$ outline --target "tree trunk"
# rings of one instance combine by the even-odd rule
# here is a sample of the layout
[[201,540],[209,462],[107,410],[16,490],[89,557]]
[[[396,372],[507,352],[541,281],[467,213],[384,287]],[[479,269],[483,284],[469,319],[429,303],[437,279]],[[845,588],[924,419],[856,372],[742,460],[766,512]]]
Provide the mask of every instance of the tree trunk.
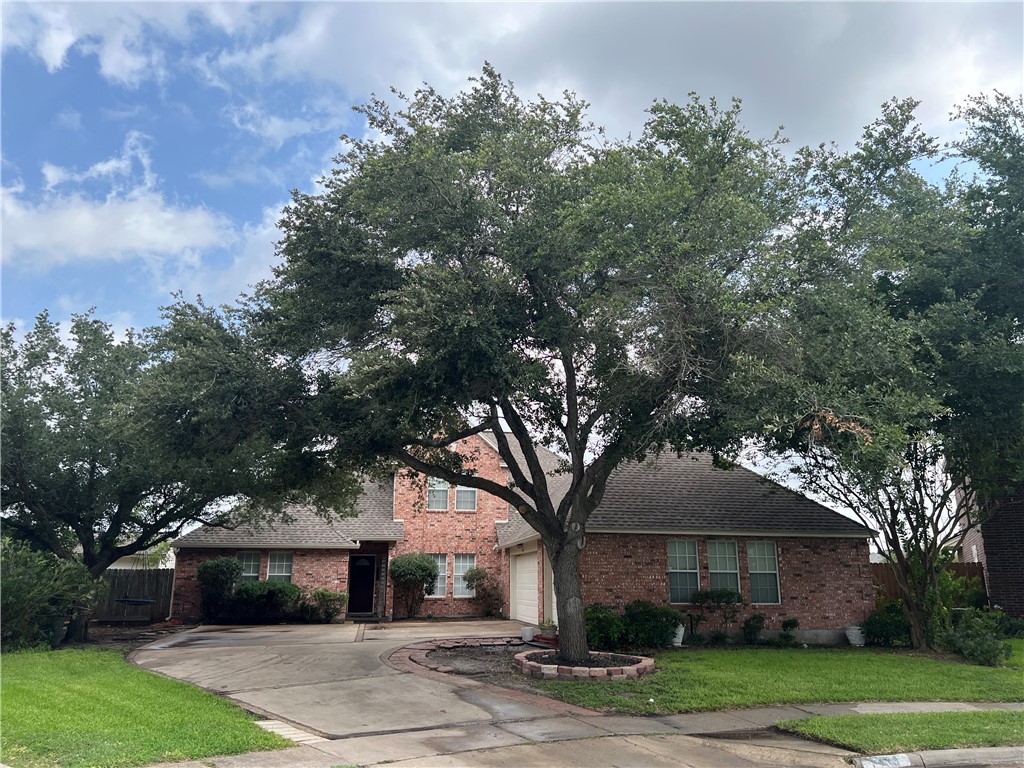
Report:
[[84,642],[88,641],[88,624],[92,612],[76,611],[69,622],[63,642],[65,643],[78,642]]
[[586,663],[590,657],[586,639],[580,568],[581,548],[578,543],[583,538],[570,538],[553,546],[545,545],[552,567],[555,593],[557,597],[559,649],[559,658],[569,665],[581,665]]

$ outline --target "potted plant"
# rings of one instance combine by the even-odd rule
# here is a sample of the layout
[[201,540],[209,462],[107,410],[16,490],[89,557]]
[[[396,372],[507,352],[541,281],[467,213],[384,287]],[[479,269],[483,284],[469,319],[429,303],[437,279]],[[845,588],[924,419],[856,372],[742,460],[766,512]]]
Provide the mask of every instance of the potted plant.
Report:
[[557,633],[557,626],[551,619],[545,619],[539,623],[540,635],[547,638],[554,638]]
[[863,647],[865,644],[865,635],[861,626],[848,626],[844,628],[845,634],[851,646],[858,647]]

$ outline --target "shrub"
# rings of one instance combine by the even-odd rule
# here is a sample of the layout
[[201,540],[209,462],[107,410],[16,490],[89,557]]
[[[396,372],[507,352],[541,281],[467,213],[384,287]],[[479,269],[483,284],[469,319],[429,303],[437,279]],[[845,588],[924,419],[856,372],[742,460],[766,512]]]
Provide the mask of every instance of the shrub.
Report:
[[709,613],[719,617],[720,629],[726,632],[735,620],[743,604],[741,594],[727,588],[718,588],[709,590],[697,590],[692,593],[691,601],[699,608],[702,613]]
[[485,568],[475,567],[466,570],[463,576],[466,587],[474,591],[475,599],[481,607],[485,616],[497,616],[501,614],[502,604],[502,595],[497,581]]
[[389,569],[394,585],[396,600],[403,602],[406,617],[413,617],[417,615],[429,587],[436,581],[438,574],[438,565],[432,556],[420,552],[400,555],[392,560]]
[[241,583],[236,589],[232,602],[232,613],[235,619],[239,621],[258,623],[276,623],[294,615],[297,610],[302,591],[297,585],[287,582],[257,581]]
[[1000,621],[1003,614],[999,611],[983,611],[976,609],[967,609],[954,619],[954,626],[943,634],[942,643],[949,650],[962,656],[972,663],[988,666],[998,666],[1001,661],[1011,658],[1012,650],[1011,645],[1003,640],[1000,631]]
[[325,589],[317,589],[302,597],[299,608],[304,620],[311,623],[330,623],[343,611],[348,601],[348,594]]
[[90,608],[105,588],[105,584],[92,579],[84,565],[76,562],[61,560],[50,554],[35,550],[26,544],[6,537],[0,541],[0,613],[2,620],[0,627],[0,640],[4,651],[33,646],[45,643],[54,647],[62,641],[64,621],[76,612]]
[[728,641],[729,637],[728,633],[721,629],[717,629],[710,633],[707,638],[707,643],[711,645],[723,645]]
[[1004,637],[1017,638],[1024,638],[1024,616],[1020,617],[1015,617],[1005,614],[999,619],[999,630]]
[[766,619],[765,614],[754,614],[746,619],[742,625],[742,631],[745,643],[753,645],[759,642],[761,633],[765,627]]
[[778,645],[785,647],[792,646],[795,642],[795,630],[799,628],[799,620],[795,618],[785,619],[781,624],[781,631],[777,640]]
[[204,561],[197,567],[197,577],[200,584],[200,612],[205,623],[211,623],[225,617],[229,607],[234,586],[242,572],[242,566],[237,558],[225,556]]
[[867,617],[862,623],[862,627],[867,645],[884,647],[905,646],[910,644],[910,627],[904,613],[901,600],[890,600],[879,605],[877,610]]
[[584,615],[586,636],[588,645],[593,649],[607,651],[614,651],[619,648],[625,630],[623,619],[609,607],[601,605],[593,605],[586,608]]
[[670,644],[683,617],[678,611],[667,607],[657,606],[647,601],[635,601],[627,606],[622,617],[625,639],[632,645],[643,648],[660,648]]

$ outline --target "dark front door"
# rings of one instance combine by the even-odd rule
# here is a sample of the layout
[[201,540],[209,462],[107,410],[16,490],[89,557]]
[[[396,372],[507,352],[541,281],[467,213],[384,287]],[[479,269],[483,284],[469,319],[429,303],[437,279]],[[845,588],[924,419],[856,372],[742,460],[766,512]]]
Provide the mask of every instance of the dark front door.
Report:
[[348,613],[371,613],[373,609],[373,601],[375,585],[376,557],[372,555],[351,555],[350,560]]

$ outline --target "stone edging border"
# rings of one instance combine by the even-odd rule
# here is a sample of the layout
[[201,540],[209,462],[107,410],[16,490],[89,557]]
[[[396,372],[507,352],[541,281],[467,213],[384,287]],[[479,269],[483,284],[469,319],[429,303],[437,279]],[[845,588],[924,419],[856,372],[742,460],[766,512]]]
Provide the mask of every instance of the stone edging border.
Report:
[[549,654],[552,650],[543,649],[518,653],[515,658],[523,673],[535,679],[556,680],[580,680],[605,681],[635,679],[651,674],[655,671],[655,662],[651,658],[599,652],[590,652],[595,656],[616,656],[637,660],[634,664],[626,666],[604,667],[578,667],[550,664],[544,664],[532,660],[531,657]]

